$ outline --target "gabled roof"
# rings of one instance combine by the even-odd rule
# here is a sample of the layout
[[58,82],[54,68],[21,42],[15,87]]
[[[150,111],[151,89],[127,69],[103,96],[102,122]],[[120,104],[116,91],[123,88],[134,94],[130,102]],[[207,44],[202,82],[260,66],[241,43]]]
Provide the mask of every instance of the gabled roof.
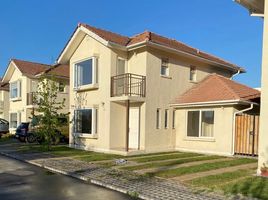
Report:
[[45,71],[46,70],[50,67],[50,65],[44,64],[28,61],[21,60],[15,59],[10,60],[13,61],[16,66],[21,72],[21,73],[25,75],[34,76],[40,73]]
[[3,90],[5,91],[9,91],[9,83],[3,82],[2,83],[2,78],[0,81],[0,91]]
[[187,91],[176,99],[173,104],[179,105],[192,104],[199,104],[217,102],[238,102],[249,101],[260,97],[260,91],[234,81],[222,76],[215,74],[211,74],[189,90]]
[[266,0],[235,0],[235,1],[248,9],[250,13],[263,14],[264,12],[264,1]]
[[53,75],[55,76],[69,79],[70,75],[69,70],[70,72],[69,67],[68,65],[58,64],[59,65],[55,65],[46,70],[44,73],[49,75]]
[[[118,34],[88,25],[87,24],[79,23],[75,31],[63,50],[59,56],[58,61],[60,64],[63,58],[66,53],[66,49],[70,48],[73,52],[81,42],[74,42],[74,38],[76,37],[80,40],[84,39],[84,35],[89,34],[97,40],[101,41],[105,45],[110,47],[114,45],[114,44],[123,49],[128,50],[134,46],[138,46],[142,44],[148,45],[151,44],[157,45],[163,47],[167,49],[172,49],[196,58],[204,59],[207,61],[211,62],[216,65],[227,67],[234,71],[238,71],[245,72],[243,68],[224,60],[212,55],[199,50],[199,49],[194,48],[176,40],[165,37],[149,31],[146,31],[140,34],[136,35],[132,37],[123,36]],[[72,56],[72,53],[69,53],[68,56]],[[84,32],[83,34],[80,32]]]

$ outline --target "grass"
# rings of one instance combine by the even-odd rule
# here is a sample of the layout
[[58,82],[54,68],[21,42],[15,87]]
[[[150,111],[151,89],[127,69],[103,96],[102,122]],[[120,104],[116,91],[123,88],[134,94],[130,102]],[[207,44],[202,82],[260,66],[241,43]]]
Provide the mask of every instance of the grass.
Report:
[[14,135],[10,134],[3,134],[1,138],[0,139],[0,143],[13,143],[17,140],[14,139]]
[[239,181],[232,184],[227,184],[221,187],[225,194],[229,194],[234,195],[241,194],[248,197],[262,199],[268,199],[268,180],[267,178],[259,177],[252,176]]
[[175,165],[183,164],[192,162],[201,161],[211,160],[223,158],[224,157],[216,156],[199,156],[197,157],[189,157],[176,160],[172,161],[160,162],[154,162],[146,164],[139,165],[133,166],[128,166],[122,167],[119,169],[130,170],[138,170],[152,168],[163,167],[167,167]]
[[228,161],[222,161],[211,163],[204,163],[202,164],[189,167],[184,167],[163,171],[152,173],[148,173],[148,175],[153,176],[157,176],[161,177],[168,178],[189,174],[207,171],[212,170],[240,165],[246,164],[253,163],[257,162],[257,160],[245,158],[239,158],[241,159],[236,159]]
[[176,159],[189,157],[198,156],[202,156],[201,154],[191,153],[182,153],[178,152],[178,153],[167,155],[160,155],[145,157],[135,158],[130,160],[140,163],[145,162],[147,162],[158,161],[172,159]]
[[199,178],[194,179],[186,182],[187,183],[194,186],[198,187],[202,187],[212,189],[216,189],[222,186],[223,185],[228,184],[233,181],[238,180],[239,180],[242,178],[250,176],[255,173],[255,169],[243,169],[241,170],[234,171],[232,172],[228,172],[220,174],[217,174]]

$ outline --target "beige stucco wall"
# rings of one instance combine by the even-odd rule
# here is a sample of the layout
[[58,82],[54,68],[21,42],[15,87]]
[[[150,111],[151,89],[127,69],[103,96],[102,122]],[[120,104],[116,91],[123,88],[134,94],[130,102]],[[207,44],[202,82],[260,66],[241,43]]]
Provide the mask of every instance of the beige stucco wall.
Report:
[[4,90],[1,90],[0,93],[0,101],[3,101],[3,109],[0,110],[0,118],[2,118],[6,120],[9,120],[9,92]]
[[[217,73],[229,77],[231,72],[220,70],[217,68],[207,64],[184,58],[180,56],[173,54],[150,48],[147,53],[146,76],[147,83],[146,102],[146,125],[145,132],[146,132],[145,141],[146,151],[163,151],[173,149],[175,148],[176,134],[176,130],[172,130],[172,110],[168,105],[174,101],[174,99],[196,84],[190,81],[189,80],[190,66],[195,66],[197,70],[197,82],[201,81],[204,78],[211,73]],[[169,77],[164,77],[160,75],[161,59],[164,58],[169,58]],[[160,129],[156,129],[156,112],[157,108],[160,108],[161,116],[161,125]],[[169,108],[168,122],[169,124],[167,129],[164,128],[164,110]]]
[[[73,122],[70,127],[70,145],[79,148],[107,152],[112,152],[116,150],[124,151],[126,132],[126,113],[125,100],[128,98],[117,99],[110,97],[110,86],[111,76],[116,75],[117,57],[127,59],[127,72],[146,76],[146,97],[139,102],[131,101],[129,106],[138,106],[140,109],[140,150],[147,152],[164,151],[173,150],[177,147],[176,130],[172,128],[172,108],[168,105],[178,96],[197,83],[189,82],[190,65],[197,67],[197,81],[201,80],[210,73],[217,73],[228,77],[232,74],[228,71],[217,68],[205,63],[199,62],[173,54],[146,47],[135,50],[129,52],[111,49],[102,44],[89,36],[85,37],[69,60],[70,70],[70,119],[73,119],[74,110],[78,108],[86,108],[97,107],[99,112],[98,121],[98,134],[93,137],[89,135],[80,135],[73,141]],[[98,59],[98,86],[91,88],[87,88],[81,91],[76,91],[72,88],[74,84],[73,75],[74,64],[95,55]],[[161,58],[169,58],[169,77],[160,77]],[[161,108],[161,128],[156,130],[156,109]],[[167,129],[164,129],[164,110],[169,108],[169,125]],[[224,151],[221,146],[218,151],[220,152]]]
[[[176,129],[176,149],[179,150],[196,152],[201,153],[207,153],[223,155],[232,155],[233,143],[233,116],[236,109],[232,107],[227,107],[221,106],[223,107],[195,108],[182,108],[176,110],[176,125],[175,123]],[[214,110],[214,137],[211,139],[201,138],[187,137],[187,112],[190,110]]]

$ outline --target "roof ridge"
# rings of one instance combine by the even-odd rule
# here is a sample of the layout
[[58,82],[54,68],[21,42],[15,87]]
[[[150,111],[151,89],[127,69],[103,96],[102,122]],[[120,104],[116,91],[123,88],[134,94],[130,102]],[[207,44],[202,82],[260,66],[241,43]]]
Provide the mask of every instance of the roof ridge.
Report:
[[12,58],[11,61],[15,61],[24,62],[28,62],[29,63],[43,65],[48,66],[52,66],[52,65],[41,63],[33,61],[28,61],[20,59]]
[[90,25],[89,25],[85,23],[78,23],[78,27],[83,26],[88,26],[89,28],[93,28],[98,30],[103,31],[110,33],[115,34],[119,36],[124,37],[130,39],[130,37],[128,36],[113,32],[109,30],[104,29]]

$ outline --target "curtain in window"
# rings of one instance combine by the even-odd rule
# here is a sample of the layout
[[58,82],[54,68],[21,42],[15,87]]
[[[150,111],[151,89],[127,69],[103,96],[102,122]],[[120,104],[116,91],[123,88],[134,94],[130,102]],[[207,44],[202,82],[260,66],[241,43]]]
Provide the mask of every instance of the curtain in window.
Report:
[[202,129],[201,136],[204,137],[213,137],[213,133],[214,121],[214,112],[212,111],[202,111]]

